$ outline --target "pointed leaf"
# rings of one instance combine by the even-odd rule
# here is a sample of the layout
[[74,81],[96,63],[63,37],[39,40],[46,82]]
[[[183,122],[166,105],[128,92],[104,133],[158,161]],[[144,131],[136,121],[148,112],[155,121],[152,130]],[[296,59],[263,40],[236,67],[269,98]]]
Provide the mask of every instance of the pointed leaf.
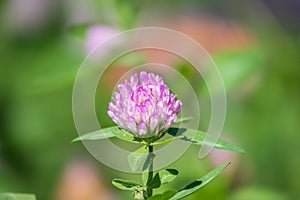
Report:
[[148,174],[149,173],[148,170],[146,170],[142,172],[142,179],[143,185],[146,185],[147,184]]
[[161,181],[161,184],[166,184],[173,181],[177,176],[180,173],[175,169],[166,169],[159,172],[159,173]]
[[139,167],[143,166],[142,165],[146,160],[148,155],[148,151],[146,147],[144,146],[143,146],[138,149],[130,154],[129,155],[127,158],[130,167],[132,171],[137,171]]
[[149,200],[168,200],[178,192],[174,190],[170,190],[168,191],[167,191],[162,194],[158,194],[153,196],[148,199]]
[[76,138],[71,141],[74,142],[85,140],[94,140],[105,139],[113,137],[115,137],[114,132],[120,131],[118,126],[112,126],[114,127],[105,128],[89,133]]
[[136,141],[134,136],[128,132],[122,129],[119,129],[119,131],[114,131],[113,134],[118,138],[122,140],[134,143],[138,143],[140,142]]
[[206,175],[199,179],[186,186],[186,187],[182,189],[169,200],[176,200],[181,199],[195,192],[199,189],[203,187],[219,175],[230,163],[231,162],[227,162],[216,169],[210,172]]
[[147,187],[151,189],[158,188],[161,186],[161,182],[159,173],[156,173],[156,174],[153,179],[148,182],[150,183],[147,183]]
[[184,136],[177,136],[179,137],[174,137],[167,139],[163,141],[159,141],[157,142],[151,143],[152,146],[156,146],[163,145],[173,142],[172,141],[184,138]]
[[[208,135],[204,132],[199,130],[188,129],[182,128],[176,128],[172,127],[168,129],[168,132],[170,135],[178,137],[178,136],[182,135],[184,136],[184,140],[187,140],[193,142],[194,144],[212,147],[213,148],[227,150],[243,153],[245,153],[245,151],[241,148],[237,146],[220,139],[217,139],[216,143],[211,143],[208,141],[215,139],[213,136]],[[206,137],[208,137],[207,139],[209,140],[205,141]]]
[[71,142],[75,142],[85,140],[94,140],[105,139],[109,138],[116,137],[122,140],[134,143],[139,143],[139,142],[135,140],[134,136],[128,132],[122,129],[121,129],[117,126],[112,126],[114,127],[105,128],[89,133],[86,134],[76,138]]
[[112,184],[116,187],[122,190],[128,190],[133,191],[137,190],[137,189],[142,187],[141,185],[133,181],[127,180],[117,179],[113,179]]

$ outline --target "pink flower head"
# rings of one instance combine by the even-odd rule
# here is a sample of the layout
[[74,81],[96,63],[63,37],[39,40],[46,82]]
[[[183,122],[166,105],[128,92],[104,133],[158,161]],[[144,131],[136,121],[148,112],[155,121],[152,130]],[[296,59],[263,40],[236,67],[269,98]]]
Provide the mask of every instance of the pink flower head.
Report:
[[178,114],[182,107],[182,103],[180,100],[176,100],[176,95],[170,93],[168,86],[166,85],[161,77],[152,73],[148,73],[144,72],[140,72],[140,78],[137,73],[130,77],[130,81],[125,80],[125,83],[118,85],[118,92],[115,92],[112,98],[112,102],[109,103],[108,109],[108,114],[111,118],[120,128],[124,129],[137,136],[152,136],[160,133],[170,127],[176,120]]

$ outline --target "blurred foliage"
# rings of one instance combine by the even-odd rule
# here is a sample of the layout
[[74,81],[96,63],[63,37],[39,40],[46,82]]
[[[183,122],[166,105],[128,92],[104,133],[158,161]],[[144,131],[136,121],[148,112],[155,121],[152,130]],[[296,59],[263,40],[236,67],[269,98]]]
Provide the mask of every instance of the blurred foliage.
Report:
[[[300,176],[299,142],[300,118],[300,84],[299,29],[284,29],[262,4],[258,3],[259,10],[250,3],[239,3],[233,0],[223,3],[196,1],[166,1],[160,5],[152,2],[132,1],[93,1],[93,5],[99,14],[98,18],[89,23],[103,23],[122,30],[134,27],[139,23],[139,17],[145,10],[155,18],[162,17],[161,13],[173,16],[189,13],[206,14],[226,19],[235,20],[252,31],[258,41],[254,46],[241,49],[219,52],[212,55],[223,76],[228,96],[227,120],[224,129],[224,137],[230,137],[247,150],[247,155],[242,157],[238,168],[230,175],[225,174],[199,192],[186,199],[225,199],[234,200],[238,199],[277,200],[300,198],[299,182]],[[69,37],[66,25],[70,20],[63,11],[64,3],[57,3],[56,9],[40,31],[17,31],[6,24],[10,19],[6,15],[8,1],[2,1],[0,5],[2,19],[0,23],[0,142],[0,192],[16,192],[35,193],[38,200],[55,199],[55,191],[65,166],[79,155],[88,158],[107,175],[108,188],[111,178],[116,176],[125,178],[138,179],[137,175],[128,174],[123,175],[93,160],[81,144],[71,144],[70,142],[77,134],[73,123],[71,102],[72,96],[72,86],[76,73],[84,56],[83,44],[78,44]],[[177,183],[188,183],[211,169],[212,165],[208,159],[196,160],[198,149],[191,147],[186,155],[174,163],[173,167],[182,172],[173,186],[178,189],[182,186]],[[206,100],[205,86],[189,66],[178,64],[177,69],[189,79],[203,101],[200,106],[204,108],[204,116],[209,116],[209,104]],[[101,105],[109,101],[111,92],[108,88],[99,88],[95,99],[100,98],[99,91],[101,90]],[[100,115],[99,120],[107,126],[113,124],[108,117]],[[106,106],[101,106],[99,113],[105,113]],[[202,117],[205,128],[209,118]],[[285,19],[279,16],[281,23]],[[121,198],[127,199],[130,194]]]
[[5,193],[3,193],[1,194],[0,192],[0,200],[34,200],[36,199],[34,195],[22,194]]
[[282,200],[286,199],[286,197],[271,190],[266,189],[257,187],[252,187],[254,188],[246,188],[242,189],[234,194],[227,200],[249,200],[256,199],[273,200]]

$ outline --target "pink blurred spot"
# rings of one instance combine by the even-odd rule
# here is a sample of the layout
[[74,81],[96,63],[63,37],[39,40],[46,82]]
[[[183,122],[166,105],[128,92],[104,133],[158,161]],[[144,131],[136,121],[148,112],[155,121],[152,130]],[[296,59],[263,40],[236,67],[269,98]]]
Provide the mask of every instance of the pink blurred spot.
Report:
[[112,195],[108,190],[106,185],[102,183],[103,180],[93,165],[85,161],[77,161],[68,165],[63,173],[62,178],[58,185],[57,200],[97,200],[104,199],[111,200],[115,199]]
[[112,28],[107,26],[95,25],[96,26],[92,26],[87,32],[86,45],[85,43],[86,52],[87,54],[94,49],[96,50],[97,51],[93,53],[93,57],[97,56],[98,57],[105,56],[111,49],[111,48],[117,43],[113,41],[109,44],[104,46],[106,48],[102,48],[100,47],[96,49],[95,49],[96,47],[104,42],[110,38],[114,35],[118,33],[118,31]]

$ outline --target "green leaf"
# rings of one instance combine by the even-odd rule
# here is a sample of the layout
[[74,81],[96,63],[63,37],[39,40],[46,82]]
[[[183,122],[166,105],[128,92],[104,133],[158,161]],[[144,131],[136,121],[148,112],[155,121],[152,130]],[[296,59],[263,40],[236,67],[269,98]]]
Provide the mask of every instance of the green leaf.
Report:
[[231,162],[227,162],[216,169],[208,173],[208,174],[186,186],[186,187],[182,189],[171,198],[169,199],[172,200],[176,200],[181,199],[195,192],[199,189],[203,187],[219,175],[230,163]]
[[122,129],[121,129],[117,126],[112,126],[114,127],[105,128],[80,136],[72,140],[74,141],[71,142],[75,142],[85,140],[94,140],[105,139],[109,138],[116,137],[122,140],[134,143],[139,143],[139,142],[135,140],[134,136],[128,132]]
[[193,119],[193,117],[182,117],[184,118],[177,119],[174,123],[174,124],[178,124],[187,122]]
[[166,184],[173,181],[177,176],[180,173],[175,169],[167,169],[163,170],[159,172],[161,183],[162,184]]
[[[227,150],[243,153],[245,153],[245,151],[241,148],[237,146],[220,139],[217,139],[216,141],[215,145],[214,143],[210,143],[209,141],[215,141],[212,139],[216,139],[217,138],[213,138],[213,136],[208,135],[204,132],[199,130],[188,129],[182,128],[176,128],[172,127],[168,129],[168,132],[170,135],[178,137],[178,136],[182,135],[185,137],[182,139],[193,142],[194,144],[206,146],[218,149]],[[205,141],[205,140],[207,136],[207,141]]]
[[149,200],[168,200],[178,192],[174,190],[170,190],[168,191],[167,191],[162,194],[158,194],[153,196],[148,199]]
[[118,138],[122,140],[134,143],[141,143],[137,141],[136,141],[134,136],[128,132],[123,129],[119,129],[118,131],[114,131],[113,134]]
[[156,173],[156,174],[152,180],[151,180],[147,183],[147,187],[151,189],[158,188],[161,186],[161,181],[159,173]]
[[133,181],[127,180],[117,179],[113,179],[112,184],[116,187],[122,190],[127,190],[134,191],[142,187],[141,185]]
[[175,140],[184,138],[184,136],[177,136],[179,137],[174,137],[161,141],[151,143],[152,146],[156,146],[163,145],[170,143]]
[[105,128],[89,133],[78,137],[72,140],[72,142],[75,142],[85,140],[94,140],[105,139],[113,137],[115,137],[114,131],[115,132],[121,131],[120,130],[118,126],[112,126],[114,127]]
[[22,194],[6,193],[1,193],[0,196],[0,200],[34,200],[36,199],[35,195],[29,194]]
[[132,171],[137,171],[138,168],[142,166],[142,164],[146,161],[148,154],[148,148],[147,150],[146,146],[142,146],[142,147],[131,153],[127,158],[130,167]]
[[142,172],[142,181],[145,186],[147,183],[148,175],[149,171],[147,170],[146,170]]

